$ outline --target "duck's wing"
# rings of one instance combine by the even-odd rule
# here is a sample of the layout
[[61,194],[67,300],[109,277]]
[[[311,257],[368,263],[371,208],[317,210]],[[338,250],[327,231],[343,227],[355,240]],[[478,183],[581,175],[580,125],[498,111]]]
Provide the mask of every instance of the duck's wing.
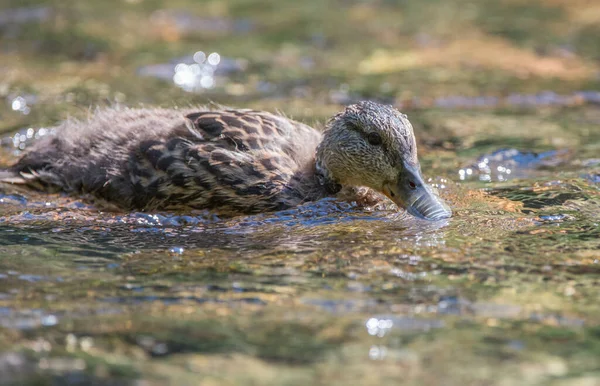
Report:
[[197,111],[186,115],[186,125],[176,128],[170,141],[141,144],[137,157],[131,164],[131,177],[139,201],[133,206],[152,207],[174,207],[181,205],[199,208],[225,208],[232,211],[251,212],[287,207],[296,204],[295,200],[301,200],[289,191],[290,181],[306,163],[310,162],[320,137],[320,133],[305,125],[270,113],[249,110]]
[[239,212],[254,212],[294,205],[295,196],[289,192],[290,182],[306,164],[310,164],[321,134],[305,125],[274,114],[248,110],[205,111],[157,109],[103,110],[86,122],[70,121],[59,127],[61,134],[44,139],[7,171],[0,172],[0,182],[25,185],[42,190],[61,190],[74,193],[86,193],[129,209],[204,208],[226,209]]
[[264,149],[265,146],[272,147],[283,144],[293,133],[296,123],[285,118],[264,112],[251,110],[225,110],[223,111],[207,111],[190,113],[186,115],[187,123],[187,128],[194,137],[201,138],[206,141],[215,142],[222,146],[232,145],[234,149],[245,152]]
[[131,153],[143,142],[165,142],[172,137],[173,126],[181,126],[184,120],[182,111],[171,109],[149,108],[134,109],[126,108],[99,109],[86,120],[68,119],[50,130],[53,134],[46,135],[29,148],[18,161],[0,175],[0,182],[26,185],[31,188],[47,191],[55,191],[59,190],[75,193],[94,193],[100,191],[111,190],[113,186],[118,186],[124,201],[128,196],[124,186],[128,182],[123,179],[125,167],[128,163]]

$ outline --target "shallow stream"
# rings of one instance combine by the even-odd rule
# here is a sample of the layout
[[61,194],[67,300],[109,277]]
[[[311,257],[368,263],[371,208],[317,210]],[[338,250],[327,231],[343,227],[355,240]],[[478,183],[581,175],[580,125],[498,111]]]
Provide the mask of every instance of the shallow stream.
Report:
[[267,1],[177,2],[115,0],[80,2],[10,0],[0,12],[0,97],[0,130],[3,134],[0,167],[8,166],[39,137],[51,134],[51,126],[70,115],[84,118],[92,106],[112,104],[173,106],[217,102],[282,112],[320,128],[326,118],[354,100],[373,99],[394,104],[407,113],[415,128],[423,172],[455,211],[452,219],[430,223],[387,208],[363,208],[329,199],[278,213],[222,218],[210,213],[103,213],[78,198],[19,191],[4,186],[0,192],[0,384],[15,385],[517,385],[600,385],[600,76],[598,32],[593,2],[549,1],[469,1],[352,1],[294,2],[291,9]]

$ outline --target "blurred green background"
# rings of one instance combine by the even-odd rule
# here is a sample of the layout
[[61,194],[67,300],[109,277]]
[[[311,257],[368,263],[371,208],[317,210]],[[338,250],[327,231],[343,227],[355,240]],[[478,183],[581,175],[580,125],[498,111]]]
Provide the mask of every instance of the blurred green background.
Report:
[[[4,0],[0,14],[0,96],[7,101],[0,105],[0,131],[9,132],[30,125],[48,125],[94,106],[118,103],[164,105],[204,104],[209,101],[268,109],[280,108],[297,117],[322,118],[338,109],[338,105],[365,98],[377,99],[404,107],[435,105],[435,98],[452,96],[505,97],[514,93],[535,94],[545,90],[567,95],[575,91],[600,89],[600,4],[592,0],[509,0],[491,1],[455,0],[400,1],[382,0],[269,1],[265,0],[186,1],[132,0],[80,1],[74,0]],[[214,78],[203,81],[209,88],[199,86],[201,74],[188,72],[187,92],[173,82],[173,69],[178,62],[193,64],[192,55],[199,51],[221,55]],[[24,96],[32,106],[26,116],[12,109],[16,96]]]

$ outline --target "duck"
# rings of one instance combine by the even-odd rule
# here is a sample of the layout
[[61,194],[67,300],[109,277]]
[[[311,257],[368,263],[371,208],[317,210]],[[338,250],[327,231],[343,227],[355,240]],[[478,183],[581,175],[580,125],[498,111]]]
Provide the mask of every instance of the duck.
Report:
[[77,195],[124,210],[151,211],[168,210],[183,211],[207,209],[223,215],[249,214],[289,209],[305,203],[330,197],[373,205],[388,199],[414,216],[429,220],[451,218],[452,210],[423,179],[417,155],[417,147],[413,128],[407,116],[391,106],[365,100],[348,106],[329,119],[321,131],[280,114],[254,110],[219,107],[175,108],[101,108],[85,120],[68,119],[53,129],[54,135],[44,137],[38,141],[13,165],[0,173],[2,183],[24,185],[28,188],[46,192],[65,192],[71,195]]

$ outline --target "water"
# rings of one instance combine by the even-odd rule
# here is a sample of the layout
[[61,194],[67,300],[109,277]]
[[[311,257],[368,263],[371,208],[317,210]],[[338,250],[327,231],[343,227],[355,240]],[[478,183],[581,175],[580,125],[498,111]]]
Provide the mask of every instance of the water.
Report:
[[[64,197],[29,194],[27,199],[5,196],[2,203],[0,295],[2,326],[20,347],[26,347],[27,356],[19,357],[20,348],[7,355],[4,366],[13,370],[13,380],[28,379],[21,370],[30,366],[39,374],[53,374],[64,383],[100,371],[111,379],[135,379],[146,375],[170,377],[152,364],[160,358],[166,369],[179,369],[184,383],[208,374],[221,382],[268,377],[266,383],[274,383],[285,373],[291,383],[314,379],[316,368],[327,373],[336,368],[352,368],[355,376],[370,374],[380,383],[398,376],[396,366],[413,369],[408,374],[415,382],[432,369],[440,377],[448,371],[444,364],[458,360],[448,353],[461,350],[464,360],[496,377],[507,377],[491,364],[511,362],[522,375],[532,371],[530,356],[543,354],[544,377],[587,368],[596,364],[598,307],[595,301],[600,267],[596,251],[600,247],[598,190],[584,179],[573,178],[570,182],[548,181],[535,190],[522,185],[479,189],[451,181],[442,193],[455,209],[456,217],[442,222],[427,222],[390,210],[368,211],[328,199],[279,213],[221,219],[205,214],[186,216],[170,214],[103,214]],[[590,350],[587,359],[573,360],[570,351]],[[36,200],[48,200],[53,206],[41,205]]]
[[66,116],[85,117],[96,105],[192,105],[214,103],[278,111],[318,127],[346,104],[363,98],[393,103],[407,113],[416,130],[423,173],[453,209],[453,218],[436,222],[423,221],[387,206],[362,208],[330,198],[281,212],[229,218],[205,211],[190,213],[102,213],[80,198],[35,193],[8,186],[0,186],[0,385],[390,385],[594,385],[600,383],[600,128],[597,13],[592,2],[502,2],[493,7],[486,1],[383,2],[341,1],[248,4],[241,0],[177,3],[137,1],[77,2],[65,7],[59,0],[10,2],[0,10],[0,82],[0,165],[4,168]]

